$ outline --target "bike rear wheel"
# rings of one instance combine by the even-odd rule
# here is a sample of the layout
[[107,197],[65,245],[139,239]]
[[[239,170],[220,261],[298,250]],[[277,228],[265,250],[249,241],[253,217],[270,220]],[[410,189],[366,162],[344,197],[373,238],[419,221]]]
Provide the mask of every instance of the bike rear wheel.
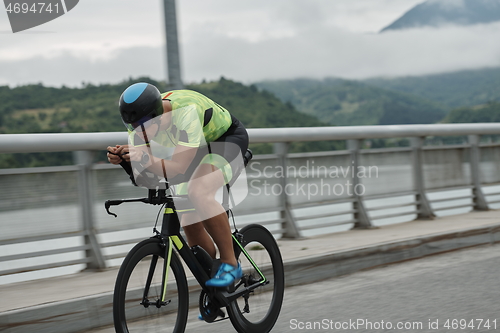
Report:
[[[231,303],[228,309],[230,319],[235,329],[241,333],[250,333],[254,332],[263,333],[269,332],[275,324],[277,320],[281,309],[284,293],[284,270],[281,255],[276,241],[270,232],[262,226],[258,225],[250,225],[241,229],[240,233],[244,236],[241,245],[244,250],[237,245],[235,251],[243,271],[243,276],[241,280],[241,285],[236,284],[237,289],[249,286],[259,281],[263,282],[262,274],[264,275],[268,283],[258,287],[251,292],[247,297],[241,297]],[[243,251],[247,252],[251,259],[247,258]],[[255,263],[258,269],[255,268],[251,261]]]
[[120,267],[115,286],[113,302],[113,313],[116,332],[121,333],[149,332],[180,333],[184,332],[187,321],[188,311],[188,288],[184,270],[177,256],[172,252],[170,266],[168,270],[168,281],[165,302],[161,302],[163,272],[165,265],[165,247],[161,247],[159,238],[151,238],[136,245],[129,253]]

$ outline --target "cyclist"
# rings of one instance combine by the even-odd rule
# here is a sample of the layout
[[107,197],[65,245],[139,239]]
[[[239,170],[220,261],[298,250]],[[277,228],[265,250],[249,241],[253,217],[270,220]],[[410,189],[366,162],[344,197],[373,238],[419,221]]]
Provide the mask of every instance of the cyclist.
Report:
[[194,212],[182,214],[181,222],[190,246],[199,245],[209,253],[212,258],[216,258],[215,242],[220,253],[221,264],[215,276],[206,282],[207,286],[226,287],[242,276],[242,270],[234,255],[230,225],[224,208],[215,198],[217,190],[231,182],[234,170],[231,165],[238,154],[244,155],[248,147],[248,135],[244,126],[224,108],[202,94],[189,90],[174,90],[161,94],[155,86],[141,82],[129,86],[122,94],[119,101],[119,107],[122,119],[131,136],[142,138],[148,148],[151,141],[162,145],[173,144],[174,150],[170,159],[158,158],[152,155],[150,149],[137,149],[135,144],[121,145],[108,148],[108,161],[113,164],[124,164],[137,163],[148,171],[168,179],[171,184],[187,180],[187,195],[195,208]]

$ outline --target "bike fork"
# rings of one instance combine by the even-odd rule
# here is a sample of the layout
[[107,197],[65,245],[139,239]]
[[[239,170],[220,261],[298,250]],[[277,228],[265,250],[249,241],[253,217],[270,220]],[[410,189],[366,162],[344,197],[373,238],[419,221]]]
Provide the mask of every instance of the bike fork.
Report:
[[161,297],[155,302],[151,303],[148,297],[149,292],[154,274],[158,261],[158,255],[154,255],[151,260],[146,283],[143,294],[143,298],[141,304],[142,305],[147,308],[151,305],[156,305],[157,309],[170,303],[170,301],[166,301],[166,296],[168,281],[168,268],[169,270],[172,254],[172,241],[169,236],[168,242],[165,246],[165,253],[164,258],[165,258],[163,267],[162,276]]
[[143,297],[141,305],[147,307],[150,305],[148,297],[149,291],[158,259],[158,255],[154,255],[151,260],[150,266],[146,283],[143,295]]
[[168,244],[166,245],[165,252],[165,258],[162,279],[162,286],[161,291],[162,289],[161,298],[160,300],[163,306],[165,302],[168,280],[168,271],[170,266],[173,249],[172,239],[168,236]]

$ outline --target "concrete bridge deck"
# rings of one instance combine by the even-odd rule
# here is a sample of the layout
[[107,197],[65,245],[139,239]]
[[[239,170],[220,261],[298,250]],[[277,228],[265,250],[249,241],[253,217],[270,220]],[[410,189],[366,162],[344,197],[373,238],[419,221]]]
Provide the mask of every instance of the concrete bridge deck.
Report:
[[[422,220],[390,225],[368,230],[353,230],[298,240],[278,240],[285,264],[287,286],[308,283],[365,269],[479,245],[500,243],[500,211],[491,210],[437,218],[433,220]],[[0,332],[77,332],[112,324],[112,292],[118,268],[111,268],[101,272],[83,272],[72,275],[0,286]],[[194,295],[192,305],[196,305],[195,300],[198,295]]]

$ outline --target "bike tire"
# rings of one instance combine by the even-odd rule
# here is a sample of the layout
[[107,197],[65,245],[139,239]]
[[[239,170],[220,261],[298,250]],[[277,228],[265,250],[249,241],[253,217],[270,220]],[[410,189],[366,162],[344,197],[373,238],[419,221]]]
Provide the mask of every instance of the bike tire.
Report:
[[[270,284],[259,287],[249,294],[248,303],[248,308],[249,312],[245,312],[245,301],[244,297],[240,297],[227,308],[231,322],[236,330],[241,333],[267,333],[273,328],[279,316],[283,300],[285,284],[282,257],[275,239],[267,229],[260,225],[252,225],[244,226],[240,232],[243,236],[241,245],[263,273]],[[242,267],[243,273],[242,282],[251,277],[250,281],[243,284],[243,286],[250,285],[260,278],[260,274],[246,257],[242,250],[237,247],[235,252]]]
[[168,278],[167,293],[167,299],[170,303],[159,308],[154,303],[146,307],[141,304],[149,272],[154,265],[151,285],[148,294],[149,302],[155,302],[161,298],[161,284],[165,258],[165,248],[160,246],[160,240],[156,237],[139,242],[128,254],[120,267],[115,286],[113,300],[113,317],[116,332],[121,333],[150,332],[175,333],[181,333],[185,331],[188,316],[189,296],[186,276],[182,265],[176,254],[172,252]]

